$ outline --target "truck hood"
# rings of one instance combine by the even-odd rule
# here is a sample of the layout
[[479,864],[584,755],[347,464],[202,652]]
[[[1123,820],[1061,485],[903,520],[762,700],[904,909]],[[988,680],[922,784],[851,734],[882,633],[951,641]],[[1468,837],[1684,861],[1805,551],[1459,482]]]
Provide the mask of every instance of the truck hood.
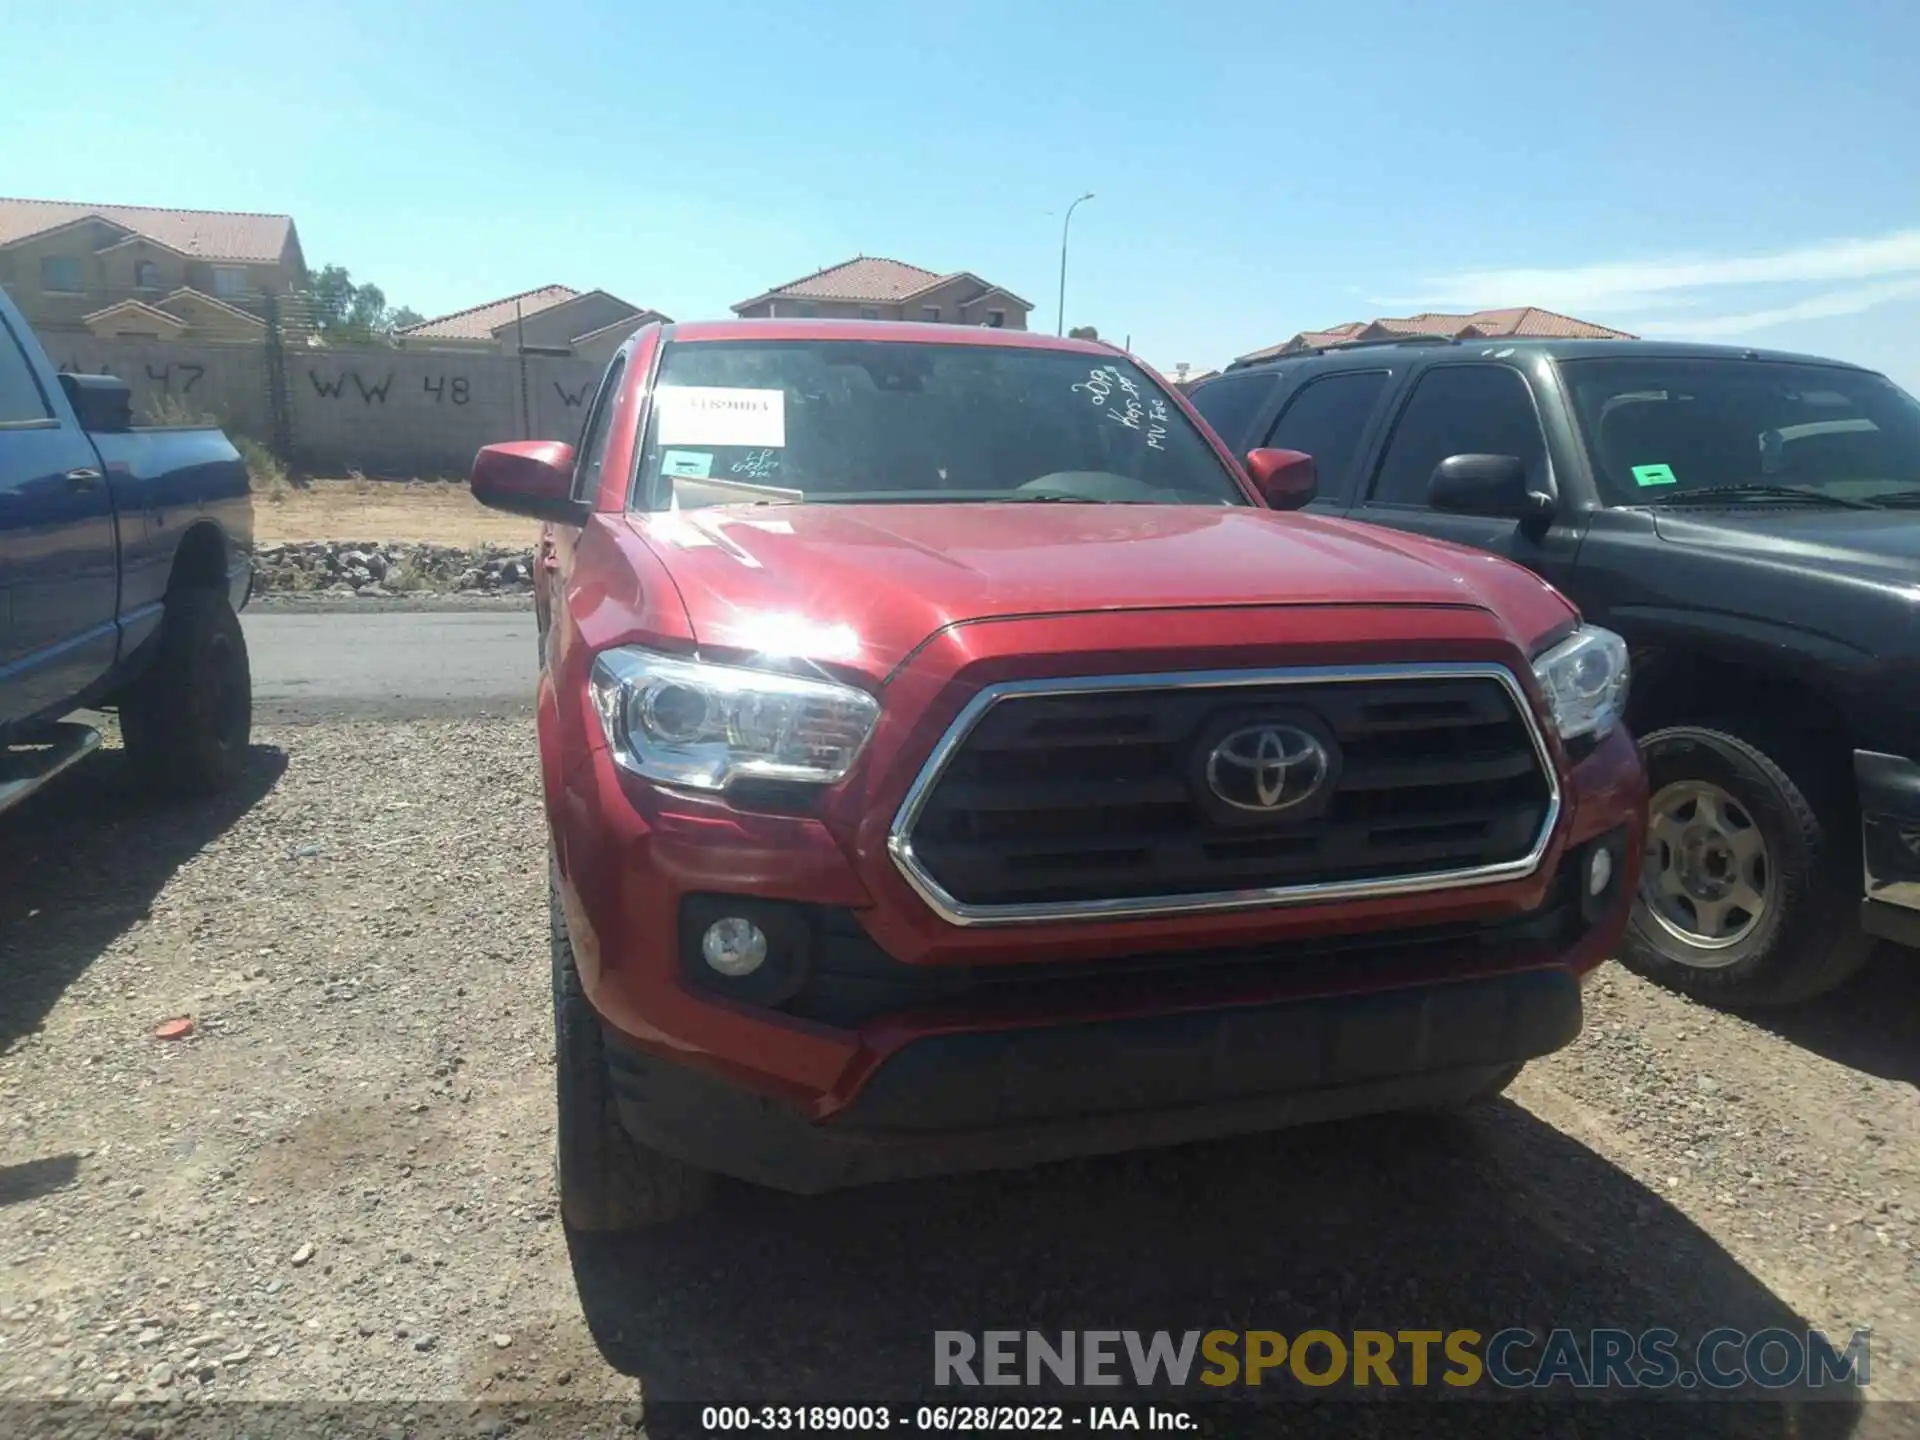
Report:
[[748,651],[779,650],[842,663],[880,679],[941,627],[983,618],[1180,607],[1349,604],[1476,607],[1499,612],[1526,637],[1565,619],[1566,602],[1525,572],[1493,557],[1395,532],[1317,517],[1245,507],[1043,504],[727,506],[629,517],[629,524],[672,574],[698,643]]
[[1790,505],[1756,505],[1737,511],[1677,513],[1655,512],[1655,528],[1662,541],[1672,544],[1743,552],[1774,563],[1810,566],[1822,570],[1911,587],[1920,568],[1920,512],[1819,509]]

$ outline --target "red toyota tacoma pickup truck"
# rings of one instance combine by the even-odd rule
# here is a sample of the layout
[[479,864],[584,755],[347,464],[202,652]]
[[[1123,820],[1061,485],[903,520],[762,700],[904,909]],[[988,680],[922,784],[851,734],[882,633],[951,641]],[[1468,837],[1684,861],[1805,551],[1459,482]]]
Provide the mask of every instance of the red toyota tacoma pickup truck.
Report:
[[720,1173],[792,1191],[1174,1143],[1384,1110],[1458,1105],[1488,1096],[1579,1032],[1583,982],[1620,940],[1644,841],[1646,778],[1620,718],[1628,681],[1625,647],[1522,567],[1459,546],[1288,512],[1312,496],[1311,461],[1285,450],[1233,458],[1166,383],[1112,347],[985,328],[778,319],[644,327],[610,363],[579,441],[493,445],[476,456],[471,489],[485,504],[548,521],[542,532],[538,730],[552,852],[552,943],[562,1213],[578,1229],[628,1229],[686,1214]]

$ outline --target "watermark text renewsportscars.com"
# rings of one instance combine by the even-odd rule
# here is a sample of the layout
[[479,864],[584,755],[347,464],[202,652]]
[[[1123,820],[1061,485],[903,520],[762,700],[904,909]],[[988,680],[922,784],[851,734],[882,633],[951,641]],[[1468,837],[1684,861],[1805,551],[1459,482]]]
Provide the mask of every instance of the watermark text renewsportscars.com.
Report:
[[1153,1331],[1099,1330],[1044,1332],[1029,1330],[935,1331],[934,1382],[937,1387],[965,1389],[1038,1386],[1236,1387],[1469,1388],[1599,1390],[1865,1388],[1870,1382],[1870,1329],[1857,1329],[1840,1342],[1817,1330],[1715,1328],[1689,1342],[1669,1328],[1507,1329],[1302,1330],[1291,1334],[1268,1330]]

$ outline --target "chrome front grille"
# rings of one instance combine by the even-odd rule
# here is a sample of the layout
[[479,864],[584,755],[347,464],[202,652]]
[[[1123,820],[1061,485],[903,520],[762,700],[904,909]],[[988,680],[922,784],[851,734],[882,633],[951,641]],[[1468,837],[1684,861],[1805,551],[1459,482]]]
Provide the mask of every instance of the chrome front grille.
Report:
[[[1443,664],[1022,681],[989,687],[969,704],[931,754],[895,819],[890,839],[895,864],[930,905],[957,924],[1166,914],[1398,893],[1516,878],[1537,869],[1558,815],[1561,797],[1548,750],[1517,680],[1498,664]],[[1300,802],[1286,779],[1289,748],[1327,760],[1319,784]],[[1270,792],[1280,810],[1261,810]]]

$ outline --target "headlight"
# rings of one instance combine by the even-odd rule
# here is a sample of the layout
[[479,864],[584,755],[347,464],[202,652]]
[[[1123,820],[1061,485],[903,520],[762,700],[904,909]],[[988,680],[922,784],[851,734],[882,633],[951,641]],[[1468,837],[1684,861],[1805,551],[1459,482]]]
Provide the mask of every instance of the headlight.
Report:
[[715,792],[741,776],[828,784],[844,778],[878,719],[879,705],[867,692],[834,682],[671,657],[633,647],[606,651],[595,660],[590,681],[594,703],[617,762],[652,781]]
[[1600,740],[1619,724],[1624,714],[1629,686],[1629,651],[1621,636],[1598,626],[1583,625],[1564,641],[1534,659],[1533,667],[1548,704],[1551,718],[1563,741],[1585,736]]

